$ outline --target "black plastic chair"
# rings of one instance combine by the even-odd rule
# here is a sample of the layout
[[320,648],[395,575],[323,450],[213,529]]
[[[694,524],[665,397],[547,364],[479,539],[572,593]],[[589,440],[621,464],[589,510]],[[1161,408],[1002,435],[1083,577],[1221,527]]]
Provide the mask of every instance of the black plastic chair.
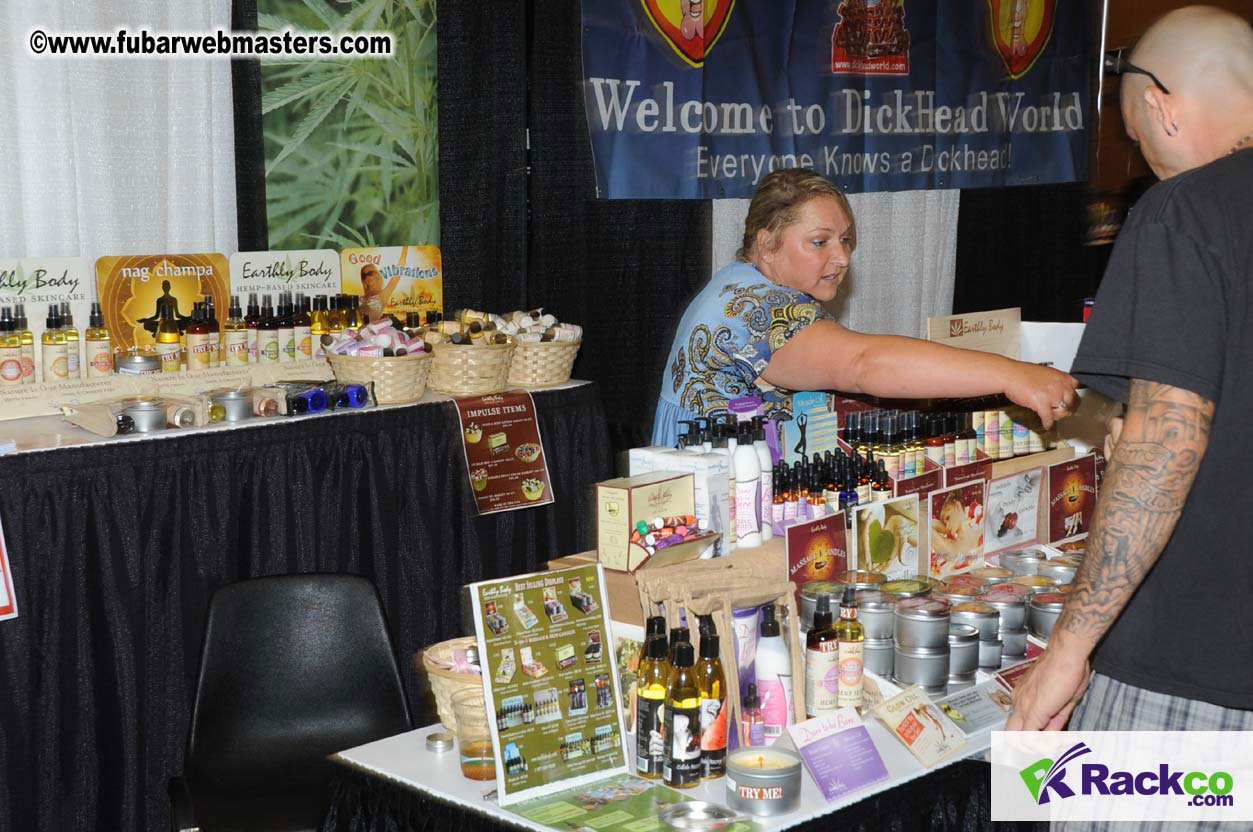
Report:
[[411,718],[379,593],[370,581],[359,576],[310,574],[252,579],[220,588],[210,600],[183,777],[170,780],[174,829],[285,831],[317,829],[329,805],[332,779],[346,770],[326,758],[335,752],[412,729]]

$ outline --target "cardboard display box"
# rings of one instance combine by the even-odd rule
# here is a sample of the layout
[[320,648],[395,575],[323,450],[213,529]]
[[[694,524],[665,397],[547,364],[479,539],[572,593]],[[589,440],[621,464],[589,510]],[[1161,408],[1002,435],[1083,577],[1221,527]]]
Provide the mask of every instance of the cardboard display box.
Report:
[[[632,534],[638,522],[650,524],[657,518],[694,515],[694,483],[692,473],[655,472],[636,476],[608,480],[596,484],[596,506],[598,522],[598,553],[600,561],[607,569],[634,572],[643,566],[653,555],[644,546],[632,541]],[[677,558],[668,556],[666,561],[673,562]],[[692,555],[700,554],[697,548]]]

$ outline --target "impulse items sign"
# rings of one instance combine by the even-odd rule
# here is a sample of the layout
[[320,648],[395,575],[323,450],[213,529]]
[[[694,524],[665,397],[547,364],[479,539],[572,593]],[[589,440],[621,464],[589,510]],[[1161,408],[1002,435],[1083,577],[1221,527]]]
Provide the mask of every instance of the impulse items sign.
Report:
[[[584,97],[600,195],[611,198],[692,198],[749,197],[764,174],[781,167],[811,167],[852,192],[1000,186],[1085,179],[1089,99],[1088,10],[1085,5],[1047,0],[990,0],[974,3],[937,3],[926,0],[840,0],[828,4],[785,0],[710,0],[693,4],[647,0],[609,3],[583,0]],[[690,4],[698,16],[683,13]]]
[[549,475],[532,398],[528,392],[515,391],[498,394],[456,399],[470,484],[480,515],[551,503],[553,499]]
[[16,596],[14,590],[12,575],[2,526],[0,526],[0,621],[18,617],[18,610]]
[[499,803],[505,805],[584,784],[607,775],[627,773],[627,755],[622,718],[620,684],[614,651],[608,648],[610,628],[603,572],[597,563],[577,567],[477,583],[470,586],[496,768]]

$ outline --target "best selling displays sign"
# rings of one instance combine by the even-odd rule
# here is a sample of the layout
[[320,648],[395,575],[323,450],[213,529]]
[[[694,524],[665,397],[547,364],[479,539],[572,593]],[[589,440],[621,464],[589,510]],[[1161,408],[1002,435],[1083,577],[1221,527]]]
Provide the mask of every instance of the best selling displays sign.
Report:
[[851,192],[999,186],[1082,180],[1086,175],[1089,67],[1086,5],[1045,0],[991,0],[940,4],[927,0],[844,0],[820,3],[791,0],[583,0],[584,95],[600,195],[612,198],[749,197],[764,174],[778,167],[812,167]]

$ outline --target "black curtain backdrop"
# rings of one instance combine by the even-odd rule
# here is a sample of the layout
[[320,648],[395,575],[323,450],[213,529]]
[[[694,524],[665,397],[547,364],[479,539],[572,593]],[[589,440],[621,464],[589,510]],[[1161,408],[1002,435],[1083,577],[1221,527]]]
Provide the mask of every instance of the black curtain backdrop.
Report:
[[463,634],[460,587],[467,582],[540,570],[548,559],[594,546],[593,483],[610,475],[611,465],[599,394],[593,384],[534,395],[556,504],[479,517],[468,485],[456,411],[451,404],[423,405],[131,443],[53,450],[0,459],[0,512],[20,607],[20,617],[0,624],[0,829],[4,832],[125,832],[169,829],[167,781],[182,770],[207,600],[215,589],[242,578],[298,572],[354,573],[372,578],[381,593],[418,725],[435,721],[421,690],[426,678],[413,672],[413,654],[426,645]]

